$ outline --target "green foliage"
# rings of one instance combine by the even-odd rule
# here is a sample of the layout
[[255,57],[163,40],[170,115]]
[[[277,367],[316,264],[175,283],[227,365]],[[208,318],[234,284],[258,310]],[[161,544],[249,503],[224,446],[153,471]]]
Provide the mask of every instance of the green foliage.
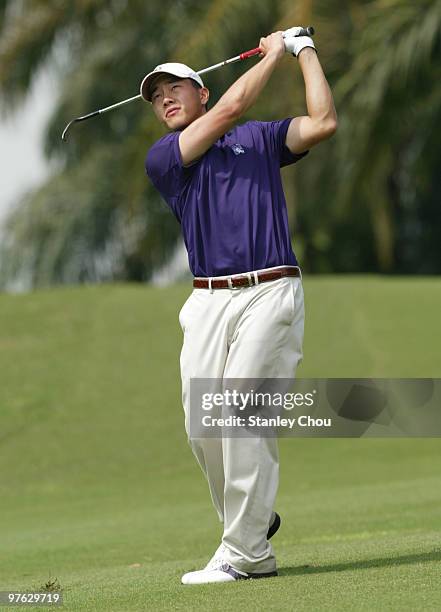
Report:
[[[61,0],[14,2],[0,1],[0,95],[5,108],[13,108],[29,89],[35,74],[48,60],[59,67],[61,95],[47,130],[46,154],[58,161],[57,172],[42,188],[28,195],[7,221],[7,238],[0,249],[0,286],[8,287],[20,276],[32,285],[117,279],[146,280],[170,255],[179,236],[179,227],[144,175],[143,162],[148,147],[164,133],[146,104],[137,103],[74,127],[67,147],[59,138],[66,121],[135,94],[145,72],[164,60],[184,61],[198,69],[256,45],[261,35],[299,23],[316,25],[318,53],[334,92],[340,127],[334,138],[314,149],[300,165],[283,171],[295,248],[305,269],[311,272],[353,271],[440,272],[441,210],[438,205],[441,193],[438,177],[439,147],[435,126],[440,124],[441,94],[440,64],[441,0],[394,0],[312,1],[215,0],[204,3],[188,0],[173,2],[173,9],[158,0],[69,1]],[[268,120],[305,113],[303,80],[295,62],[286,56],[261,97],[245,118]],[[206,76],[212,105],[247,66],[235,65]]]
[[[414,3],[403,0],[384,0],[370,5],[367,11],[368,19],[362,31],[354,38],[352,55],[354,60],[349,71],[339,79],[336,88],[336,97],[344,110],[339,137],[336,142],[336,153],[339,172],[337,203],[343,213],[347,214],[349,208],[360,203],[369,209],[378,262],[382,270],[393,270],[400,255],[394,252],[396,225],[394,211],[400,211],[410,182],[416,186],[416,151],[427,159],[426,168],[430,173],[430,166],[439,156],[439,143],[435,143],[430,137],[441,116],[441,72],[439,46],[441,35],[441,2],[430,0]],[[423,198],[431,194],[418,190],[412,203],[413,208],[419,205],[416,197]]]
[[[4,263],[4,269],[8,278],[24,277],[31,286],[117,279],[122,279],[128,276],[135,280],[146,280],[145,267],[152,269],[164,262],[176,236],[178,226],[158,197],[152,197],[148,207],[141,204],[126,202],[127,195],[130,191],[124,181],[110,181],[105,178],[107,174],[117,177],[121,173],[128,175],[128,170],[124,172],[127,162],[123,157],[121,147],[103,145],[92,150],[85,163],[74,165],[64,172],[54,176],[43,188],[28,198],[9,220],[16,245],[20,248],[20,256],[7,258]],[[150,246],[141,262],[134,246],[146,240]],[[71,191],[73,183],[77,190]]]

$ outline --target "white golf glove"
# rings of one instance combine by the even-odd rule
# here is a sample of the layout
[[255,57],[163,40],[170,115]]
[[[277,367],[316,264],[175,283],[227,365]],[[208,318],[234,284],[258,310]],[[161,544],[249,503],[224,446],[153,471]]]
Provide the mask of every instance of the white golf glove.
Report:
[[294,27],[285,31],[283,34],[286,52],[291,52],[294,56],[298,57],[299,54],[304,48],[309,47],[315,49],[314,43],[311,37],[307,36],[297,36],[298,32],[303,28],[299,27]]

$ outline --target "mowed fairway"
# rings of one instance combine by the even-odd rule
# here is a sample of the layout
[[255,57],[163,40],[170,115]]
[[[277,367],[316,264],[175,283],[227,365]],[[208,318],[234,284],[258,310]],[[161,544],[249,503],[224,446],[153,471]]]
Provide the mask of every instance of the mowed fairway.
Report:
[[[56,577],[63,590],[66,610],[115,611],[160,610],[440,610],[441,601],[441,439],[291,439],[281,441],[281,481],[277,505],[284,523],[274,539],[280,574],[278,578],[201,587],[181,586],[181,573],[204,565],[218,544],[221,530],[209,500],[208,490],[186,441],[180,397],[179,360],[181,333],[176,315],[190,290],[188,283],[165,289],[126,285],[49,290],[27,295],[0,295],[0,589],[35,590]],[[441,280],[364,277],[305,278],[307,317],[304,361],[297,374],[303,377],[441,377],[441,349],[440,344]]]

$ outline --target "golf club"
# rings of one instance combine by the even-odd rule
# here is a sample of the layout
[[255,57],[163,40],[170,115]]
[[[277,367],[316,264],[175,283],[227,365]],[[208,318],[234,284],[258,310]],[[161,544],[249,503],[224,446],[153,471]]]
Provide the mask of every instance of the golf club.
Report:
[[[66,135],[71,126],[75,123],[80,122],[122,106],[142,98],[141,94],[129,98],[106,107],[95,111],[83,116],[72,119],[63,130],[62,137],[63,142],[67,140]],[[236,56],[196,72],[201,75],[215,70],[226,65],[233,63],[258,55],[261,51],[259,47],[243,52]],[[311,25],[305,28],[301,28],[295,35],[291,33],[290,29],[283,32],[283,38],[287,34],[290,36],[310,36],[314,35],[315,31]]]

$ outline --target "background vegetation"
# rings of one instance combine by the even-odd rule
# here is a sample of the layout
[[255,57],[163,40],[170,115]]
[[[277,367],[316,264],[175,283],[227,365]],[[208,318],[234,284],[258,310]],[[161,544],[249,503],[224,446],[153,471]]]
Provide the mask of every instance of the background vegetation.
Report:
[[[110,280],[145,281],[169,257],[179,237],[179,226],[144,175],[143,162],[147,149],[163,133],[148,106],[140,102],[76,127],[67,146],[60,141],[61,130],[70,119],[135,94],[144,73],[165,60],[183,61],[198,69],[256,45],[261,35],[297,24],[315,24],[317,49],[335,96],[340,124],[336,137],[312,151],[306,162],[283,170],[295,250],[305,271],[312,272],[369,272],[434,274],[441,272],[440,146],[437,127],[441,118],[441,0],[271,0],[179,0],[170,5],[159,0],[0,0],[0,94],[4,108],[12,108],[24,99],[39,68],[50,62],[59,67],[61,90],[56,110],[47,128],[46,154],[58,162],[56,173],[41,188],[28,195],[10,217],[0,254],[0,287],[8,287],[16,278],[26,278],[30,286]],[[285,57],[255,107],[243,119],[271,120],[305,112],[304,87],[294,58]],[[221,69],[205,78],[214,102],[249,64]]]

